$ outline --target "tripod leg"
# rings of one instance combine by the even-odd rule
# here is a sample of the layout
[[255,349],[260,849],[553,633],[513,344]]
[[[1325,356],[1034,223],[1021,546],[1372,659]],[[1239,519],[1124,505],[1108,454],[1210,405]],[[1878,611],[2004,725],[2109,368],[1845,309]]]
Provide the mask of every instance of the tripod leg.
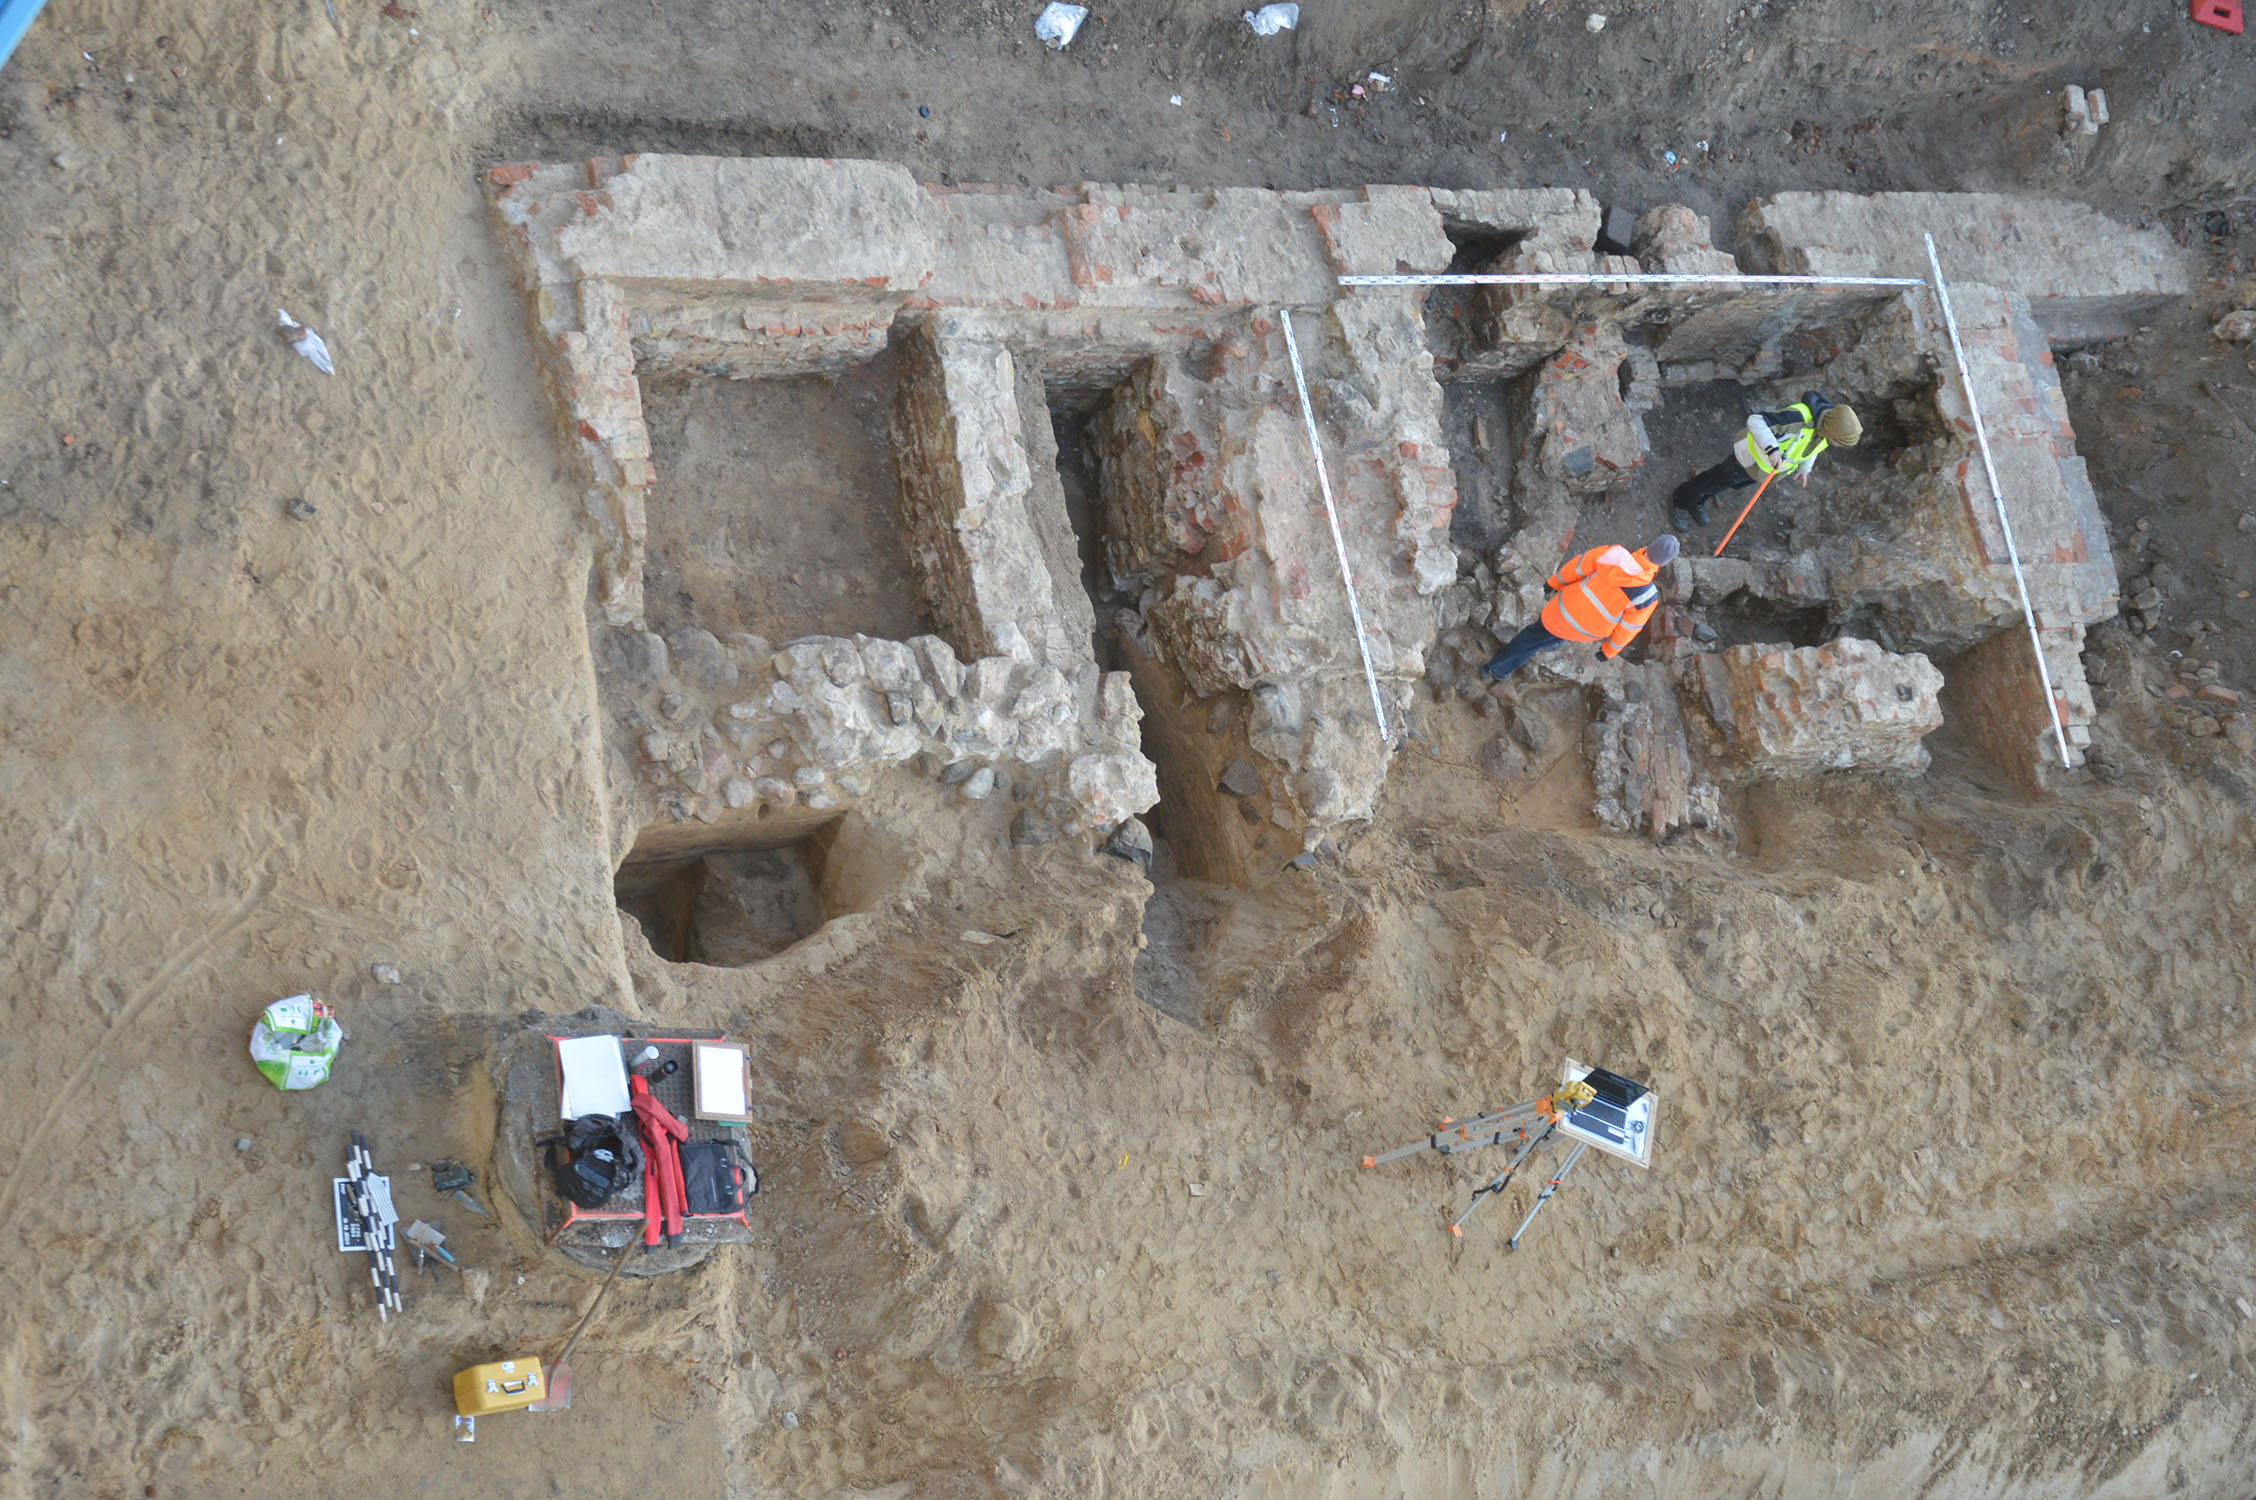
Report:
[[1461,1236],[1463,1224],[1469,1220],[1485,1196],[1498,1193],[1506,1188],[1516,1172],[1531,1153],[1549,1139],[1555,1129],[1555,1125],[1525,1140],[1503,1171],[1488,1184],[1475,1190],[1467,1207],[1448,1227],[1452,1236]]
[[1547,1182],[1525,1219],[1508,1242],[1508,1249],[1516,1250],[1518,1243],[1536,1216],[1556,1192],[1587,1149],[1587,1143],[1577,1142],[1573,1151],[1568,1155],[1555,1176]]

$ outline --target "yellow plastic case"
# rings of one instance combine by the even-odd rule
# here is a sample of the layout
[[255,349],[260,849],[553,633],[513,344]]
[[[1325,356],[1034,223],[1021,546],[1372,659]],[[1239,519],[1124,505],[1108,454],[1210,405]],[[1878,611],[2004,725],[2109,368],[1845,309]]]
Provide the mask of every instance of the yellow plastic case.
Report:
[[456,1409],[461,1416],[474,1417],[521,1409],[542,1398],[545,1392],[540,1361],[536,1356],[479,1365],[460,1372],[452,1379]]

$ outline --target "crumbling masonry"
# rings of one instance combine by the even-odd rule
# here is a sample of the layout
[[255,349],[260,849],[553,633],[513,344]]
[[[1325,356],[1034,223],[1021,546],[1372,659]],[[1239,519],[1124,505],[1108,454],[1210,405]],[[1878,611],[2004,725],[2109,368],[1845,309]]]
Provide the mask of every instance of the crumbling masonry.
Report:
[[[1906,439],[1887,477],[1797,550],[1685,562],[1644,666],[1621,668],[1596,727],[1602,816],[1658,836],[1696,816],[1719,783],[1840,768],[1917,771],[1938,715],[1939,659],[1997,706],[1972,728],[2000,762],[2035,785],[2047,725],[2005,556],[1933,298],[1923,289],[1578,286],[1435,294],[1424,288],[1340,289],[1338,274],[1487,270],[1738,272],[1690,211],[1664,206],[1637,221],[1635,256],[1598,253],[1599,202],[1569,190],[948,189],[875,162],[644,156],[490,171],[491,203],[515,250],[594,533],[604,661],[641,768],[637,793],[682,821],[830,813],[905,766],[985,796],[1000,776],[1017,789],[1030,835],[1111,829],[1167,796],[1202,833],[1192,873],[1236,880],[1374,812],[1390,753],[1377,737],[1275,319],[1295,307],[1382,693],[1401,711],[1444,631],[1527,619],[1590,497],[1610,491],[1646,461],[1645,416],[1672,386],[1728,377],[1771,405],[1811,368],[1851,400],[1890,406]],[[2102,336],[2188,284],[2175,250],[2072,205],[1917,195],[1782,194],[1750,204],[1736,229],[1746,269],[1920,275],[1920,230],[1938,233],[2069,733],[2083,745],[2092,709],[2078,659],[2083,628],[2115,610],[2115,571],[2052,368],[2051,348]],[[645,498],[654,477],[642,382],[654,377],[749,380],[841,371],[890,360],[898,514],[934,637],[775,640],[645,628]],[[1505,381],[1511,405],[1511,525],[1494,551],[1461,552],[1450,537],[1459,492],[1443,422],[1443,381]],[[1745,600],[1826,604],[1879,637],[1799,650],[1702,651],[1694,627],[1704,607]],[[1086,588],[1047,412],[1064,391],[1093,411],[1101,587]],[[1222,817],[1223,776],[1247,816]]]

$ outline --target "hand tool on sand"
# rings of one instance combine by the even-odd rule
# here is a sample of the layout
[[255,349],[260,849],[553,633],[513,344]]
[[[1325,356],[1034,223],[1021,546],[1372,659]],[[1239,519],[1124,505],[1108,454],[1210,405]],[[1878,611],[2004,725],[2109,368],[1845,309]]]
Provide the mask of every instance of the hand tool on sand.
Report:
[[535,1411],[570,1410],[572,1402],[572,1368],[568,1362],[582,1336],[590,1326],[612,1285],[628,1260],[633,1245],[631,1241],[620,1246],[618,1258],[578,1323],[572,1331],[556,1360],[549,1366],[546,1394],[526,1409]]
[[1569,1059],[1566,1080],[1546,1096],[1465,1119],[1445,1119],[1421,1141],[1362,1158],[1362,1168],[1371,1169],[1430,1149],[1448,1155],[1484,1147],[1512,1144],[1518,1146],[1502,1171],[1474,1192],[1464,1211],[1446,1227],[1457,1237],[1485,1198],[1502,1193],[1531,1156],[1555,1136],[1563,1134],[1575,1143],[1507,1244],[1513,1250],[1543,1206],[1551,1199],[1589,1146],[1649,1166],[1654,1098],[1648,1087],[1603,1069],[1587,1068]]
[[1781,468],[1766,474],[1754,493],[1717,546],[1713,555],[1719,556],[1752,510],[1770,484],[1785,469]]

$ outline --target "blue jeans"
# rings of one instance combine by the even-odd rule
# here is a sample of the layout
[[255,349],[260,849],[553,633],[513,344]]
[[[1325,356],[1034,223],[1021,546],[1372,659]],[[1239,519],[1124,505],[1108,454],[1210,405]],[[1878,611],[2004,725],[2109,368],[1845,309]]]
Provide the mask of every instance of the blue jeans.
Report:
[[1481,669],[1483,675],[1498,681],[1506,679],[1539,653],[1567,644],[1565,640],[1549,631],[1539,620],[1527,626],[1514,637]]

